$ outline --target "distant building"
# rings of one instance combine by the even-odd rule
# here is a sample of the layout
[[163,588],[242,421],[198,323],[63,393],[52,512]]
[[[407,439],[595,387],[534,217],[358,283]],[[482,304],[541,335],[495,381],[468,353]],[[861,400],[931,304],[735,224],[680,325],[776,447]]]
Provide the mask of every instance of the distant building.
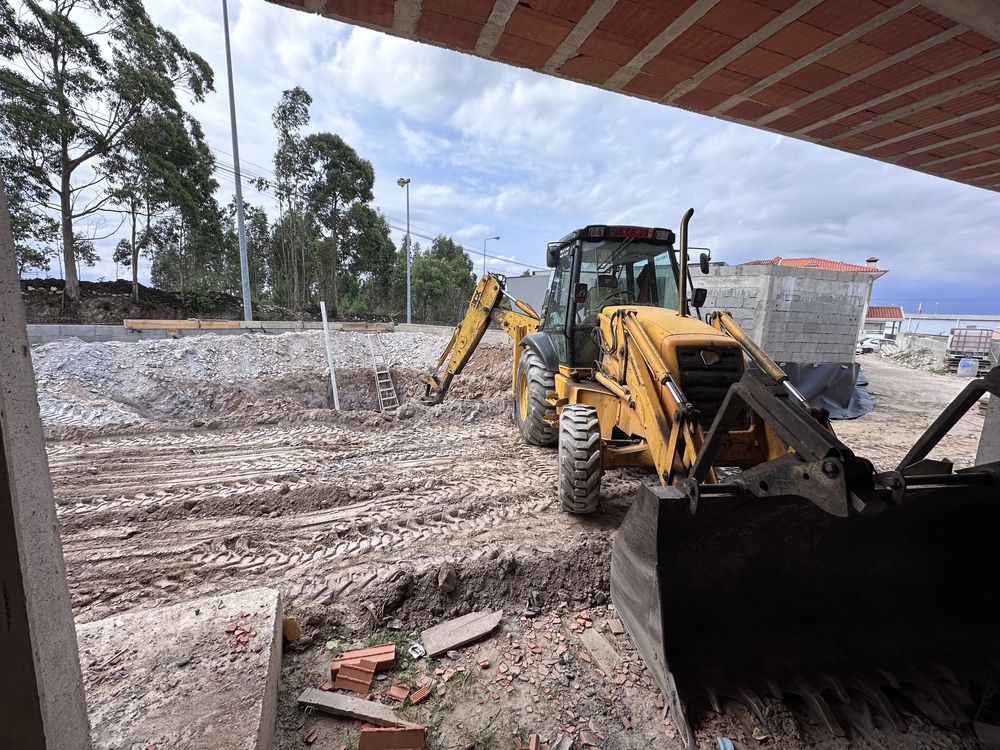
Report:
[[877,335],[895,339],[900,331],[904,320],[904,314],[901,306],[869,306],[866,312],[863,333],[867,335]]

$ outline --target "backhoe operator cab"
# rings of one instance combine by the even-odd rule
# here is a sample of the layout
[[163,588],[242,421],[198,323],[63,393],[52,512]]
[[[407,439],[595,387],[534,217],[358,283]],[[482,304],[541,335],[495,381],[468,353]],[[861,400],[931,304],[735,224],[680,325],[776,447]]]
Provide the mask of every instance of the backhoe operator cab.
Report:
[[590,225],[567,235],[547,248],[547,265],[554,269],[541,313],[542,318],[541,331],[550,340],[559,364],[576,369],[591,369],[599,356],[599,349],[593,335],[602,308],[619,305],[640,305],[676,309],[678,305],[678,264],[674,232],[668,229],[627,226]]

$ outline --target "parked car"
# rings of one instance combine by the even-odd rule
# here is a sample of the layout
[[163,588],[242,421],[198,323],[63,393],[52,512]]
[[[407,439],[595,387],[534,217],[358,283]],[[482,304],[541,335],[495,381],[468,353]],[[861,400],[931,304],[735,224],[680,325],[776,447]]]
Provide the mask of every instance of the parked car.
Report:
[[859,340],[856,347],[856,354],[869,354],[878,351],[888,344],[895,346],[895,341],[881,336],[873,335],[868,335]]

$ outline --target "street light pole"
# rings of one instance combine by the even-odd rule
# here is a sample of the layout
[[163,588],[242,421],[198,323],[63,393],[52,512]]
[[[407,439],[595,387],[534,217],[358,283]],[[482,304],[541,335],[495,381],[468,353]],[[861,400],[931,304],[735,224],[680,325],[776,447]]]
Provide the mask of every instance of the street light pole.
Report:
[[410,227],[409,186],[411,181],[410,178],[398,178],[397,183],[400,187],[404,187],[406,191],[406,306],[407,324],[412,324],[411,293],[411,265],[410,254],[411,248]]
[[250,322],[252,318],[248,261],[244,220],[244,207],[243,203],[236,117],[228,16],[227,0],[222,0],[226,57],[229,91],[229,97],[234,166],[238,240],[240,257],[244,320]]
[[483,243],[483,275],[486,276],[486,243],[490,240],[501,240],[500,236],[493,236],[495,237],[484,238]]

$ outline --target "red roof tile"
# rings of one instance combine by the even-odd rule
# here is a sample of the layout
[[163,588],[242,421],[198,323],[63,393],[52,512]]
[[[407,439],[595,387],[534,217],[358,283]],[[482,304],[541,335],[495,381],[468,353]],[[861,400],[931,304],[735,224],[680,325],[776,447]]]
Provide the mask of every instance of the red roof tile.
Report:
[[869,306],[866,315],[866,320],[902,320],[904,316],[901,306]]
[[739,265],[771,265],[804,268],[815,268],[823,270],[830,270],[848,272],[860,272],[887,273],[886,269],[881,269],[871,265],[862,265],[813,257],[799,258],[784,258],[777,256],[771,259],[760,259],[747,262]]

